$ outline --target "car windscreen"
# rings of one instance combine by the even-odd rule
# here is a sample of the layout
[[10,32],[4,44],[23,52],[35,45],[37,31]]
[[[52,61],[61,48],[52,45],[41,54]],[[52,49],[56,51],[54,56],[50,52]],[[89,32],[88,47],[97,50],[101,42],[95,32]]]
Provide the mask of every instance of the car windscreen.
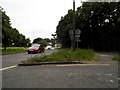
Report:
[[33,47],[39,47],[39,45],[32,45],[34,46],[30,46]]

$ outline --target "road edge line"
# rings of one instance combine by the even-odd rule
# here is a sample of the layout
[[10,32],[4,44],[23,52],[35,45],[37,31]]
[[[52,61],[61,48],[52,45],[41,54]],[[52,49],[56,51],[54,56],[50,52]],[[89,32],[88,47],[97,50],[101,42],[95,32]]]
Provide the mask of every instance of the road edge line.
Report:
[[0,70],[1,71],[13,68],[17,67],[17,65],[13,65],[13,66],[6,67],[1,69]]

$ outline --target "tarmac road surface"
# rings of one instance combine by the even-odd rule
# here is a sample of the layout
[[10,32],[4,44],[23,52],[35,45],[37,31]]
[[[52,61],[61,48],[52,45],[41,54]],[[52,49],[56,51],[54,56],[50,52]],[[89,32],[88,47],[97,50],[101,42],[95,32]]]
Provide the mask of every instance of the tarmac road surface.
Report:
[[[66,64],[60,65],[62,64],[52,65],[47,65],[29,66],[17,66],[18,62],[21,61],[22,58],[24,59],[28,57],[26,53],[21,53],[22,57],[15,55],[14,54],[15,58],[11,57],[14,61],[10,60],[10,55],[9,58],[5,60],[7,57],[3,57],[3,67],[4,68],[0,69],[2,72],[2,87],[5,88],[118,88],[118,82],[120,79],[118,73],[118,62],[116,61],[111,60],[111,58],[113,55],[105,53],[97,53],[97,61],[93,63],[83,64]],[[55,51],[48,51],[47,53],[49,54]],[[17,58],[19,58],[17,57],[21,57],[20,59],[14,59]],[[7,69],[6,66],[8,67]],[[7,66],[12,66],[10,67]],[[9,60],[11,61],[8,61]]]
[[86,65],[78,64],[74,64],[74,65],[69,64],[67,65],[54,65],[36,66],[21,66],[10,69],[3,70],[2,73],[2,84],[3,88],[118,88],[118,79],[119,81],[118,74],[118,69],[117,64],[84,64]]
[[21,63],[19,62],[25,60],[29,58],[37,55],[38,56],[42,56],[40,55],[44,54],[48,55],[54,52],[56,52],[56,50],[45,50],[45,53],[33,54],[28,54],[27,52],[23,53],[12,54],[8,55],[3,55],[2,58],[2,68],[3,68],[14,66],[19,64],[17,63]]

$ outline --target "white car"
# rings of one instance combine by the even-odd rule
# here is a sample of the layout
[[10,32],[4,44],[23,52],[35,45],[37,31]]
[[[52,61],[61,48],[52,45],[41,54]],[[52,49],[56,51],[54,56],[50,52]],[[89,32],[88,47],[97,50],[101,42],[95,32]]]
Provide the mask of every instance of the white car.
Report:
[[48,47],[47,45],[45,49],[52,50],[50,49],[54,49],[52,46],[48,45]]

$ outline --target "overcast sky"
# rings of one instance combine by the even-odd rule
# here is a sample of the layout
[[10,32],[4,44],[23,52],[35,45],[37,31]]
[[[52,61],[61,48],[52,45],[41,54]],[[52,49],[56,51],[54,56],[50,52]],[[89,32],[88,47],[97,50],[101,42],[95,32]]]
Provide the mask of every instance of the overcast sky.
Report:
[[[62,16],[66,15],[68,11],[68,9],[72,9],[73,7],[73,0],[0,0],[0,4],[6,13],[10,18],[12,25],[13,28],[17,28],[19,32],[26,36],[26,38],[30,38],[32,40],[38,37],[45,38],[52,38],[51,34],[53,34],[56,30],[56,26],[57,26],[59,21],[61,17]],[[81,0],[76,0],[76,8],[81,5],[81,3],[80,5]]]

